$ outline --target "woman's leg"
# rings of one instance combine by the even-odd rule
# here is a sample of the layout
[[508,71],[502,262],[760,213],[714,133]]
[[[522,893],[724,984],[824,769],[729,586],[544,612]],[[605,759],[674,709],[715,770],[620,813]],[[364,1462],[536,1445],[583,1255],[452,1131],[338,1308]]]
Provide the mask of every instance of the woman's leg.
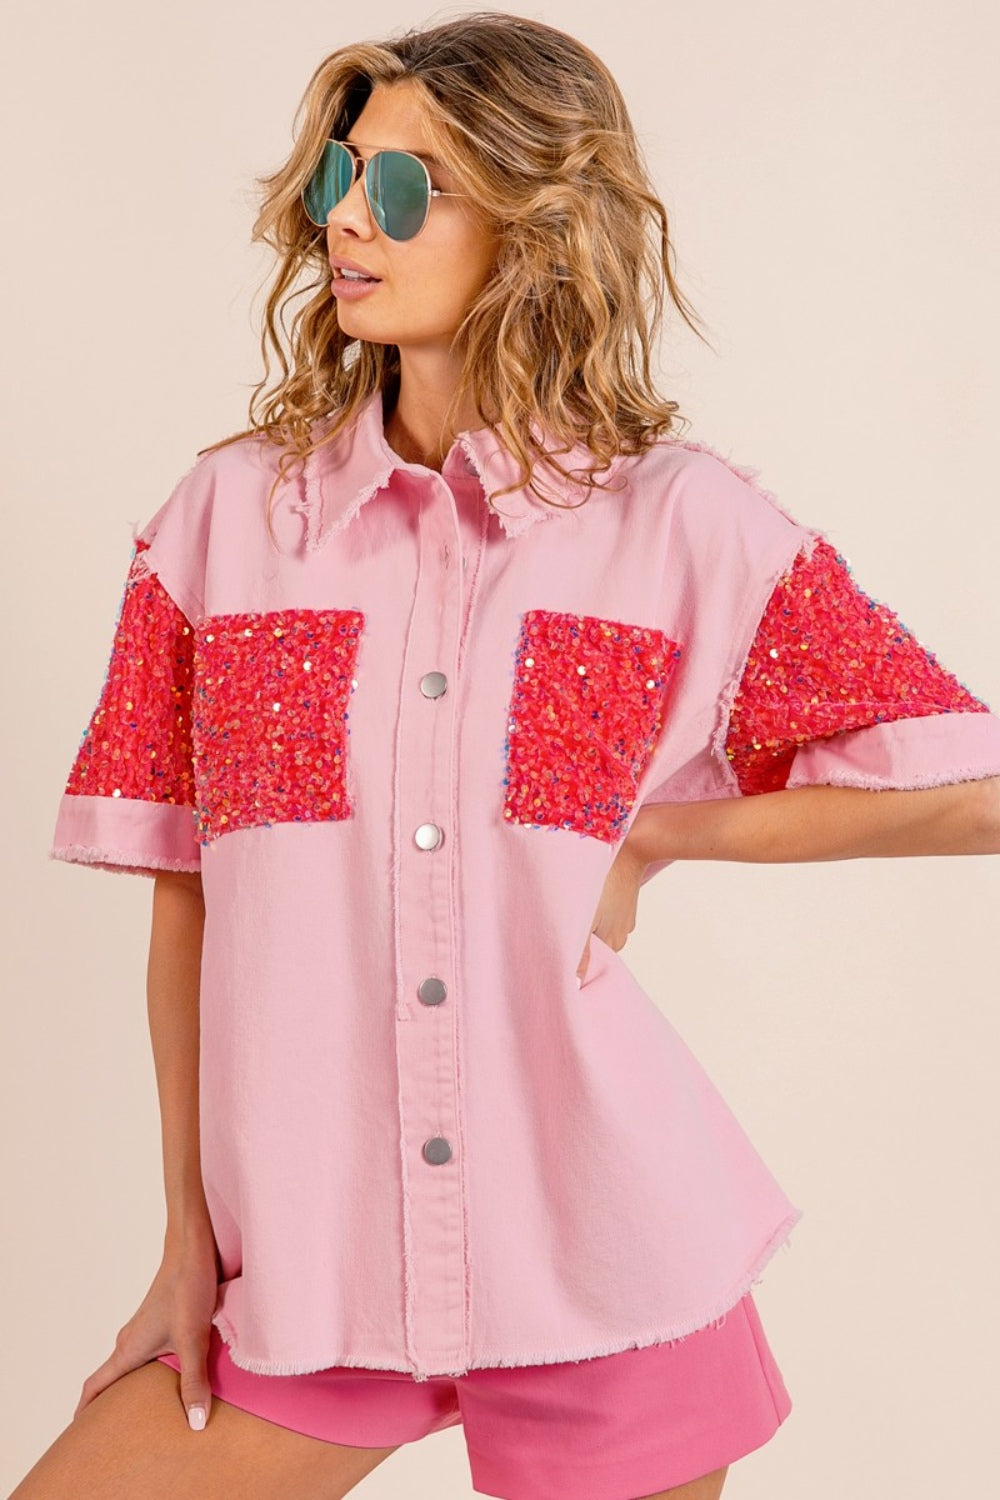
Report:
[[683,1485],[646,1497],[641,1497],[641,1500],[719,1500],[728,1470],[727,1466]]
[[119,1378],[91,1401],[59,1435],[7,1500],[154,1500],[266,1500],[340,1500],[396,1448],[354,1448],[303,1435],[213,1397],[207,1426],[201,1431],[190,1430],[180,1398],[178,1373],[155,1359]]

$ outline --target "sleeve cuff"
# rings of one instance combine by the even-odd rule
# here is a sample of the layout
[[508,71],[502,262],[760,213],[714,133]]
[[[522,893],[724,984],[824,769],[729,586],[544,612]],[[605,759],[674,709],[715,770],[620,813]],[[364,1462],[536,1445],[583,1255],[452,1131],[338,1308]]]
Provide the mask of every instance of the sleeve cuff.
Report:
[[189,805],[125,798],[65,793],[61,798],[49,858],[84,864],[111,871],[152,876],[159,870],[198,872],[201,867],[200,846],[197,839],[196,810]]
[[948,712],[881,723],[810,742],[797,750],[786,784],[788,789],[811,785],[851,786],[869,789],[915,789],[1000,776],[1000,718],[990,712]]

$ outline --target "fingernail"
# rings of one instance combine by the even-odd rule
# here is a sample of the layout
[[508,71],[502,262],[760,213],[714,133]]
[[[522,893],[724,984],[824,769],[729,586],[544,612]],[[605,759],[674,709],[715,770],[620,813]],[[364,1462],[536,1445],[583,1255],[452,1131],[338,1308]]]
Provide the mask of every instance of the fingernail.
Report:
[[576,979],[577,986],[578,988],[582,986],[582,979],[581,975],[577,974]]
[[198,1404],[188,1408],[188,1414],[189,1426],[194,1430],[203,1430],[206,1424],[205,1406]]

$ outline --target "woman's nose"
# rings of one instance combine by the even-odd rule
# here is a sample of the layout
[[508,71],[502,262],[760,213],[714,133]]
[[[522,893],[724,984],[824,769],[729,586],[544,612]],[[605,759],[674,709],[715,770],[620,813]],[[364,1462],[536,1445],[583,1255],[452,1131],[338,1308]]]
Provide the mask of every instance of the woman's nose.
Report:
[[363,179],[358,176],[345,196],[330,209],[327,222],[329,227],[341,227],[349,225],[362,233],[375,230],[365,193]]

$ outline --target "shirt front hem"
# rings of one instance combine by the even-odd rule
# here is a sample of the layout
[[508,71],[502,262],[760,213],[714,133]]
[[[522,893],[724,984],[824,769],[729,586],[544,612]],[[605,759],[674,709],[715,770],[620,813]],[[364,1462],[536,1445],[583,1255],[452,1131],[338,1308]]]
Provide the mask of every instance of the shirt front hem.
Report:
[[790,1235],[802,1216],[802,1209],[794,1208],[781,1222],[752,1262],[749,1268],[728,1290],[711,1304],[663,1326],[636,1334],[619,1336],[597,1345],[530,1352],[524,1357],[512,1358],[499,1352],[488,1354],[459,1368],[437,1369],[424,1367],[418,1370],[384,1354],[352,1356],[343,1353],[328,1357],[286,1361],[244,1357],[239,1348],[239,1335],[224,1311],[220,1308],[211,1319],[226,1344],[229,1358],[240,1369],[261,1375],[287,1375],[312,1374],[330,1368],[362,1368],[408,1373],[417,1381],[433,1378],[461,1376],[479,1368],[508,1368],[584,1361],[657,1344],[677,1341],[723,1318],[750,1290],[776,1252],[788,1244]]

